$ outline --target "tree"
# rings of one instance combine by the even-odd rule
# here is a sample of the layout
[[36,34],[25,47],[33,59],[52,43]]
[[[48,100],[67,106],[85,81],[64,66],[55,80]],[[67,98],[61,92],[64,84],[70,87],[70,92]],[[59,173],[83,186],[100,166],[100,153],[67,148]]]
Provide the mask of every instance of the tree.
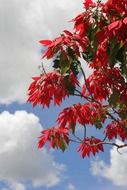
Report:
[[[85,0],[83,4],[84,6],[84,12],[81,13],[72,20],[74,24],[74,28],[73,32],[66,30],[58,37],[53,40],[41,40],[40,42],[46,49],[42,58],[51,59],[53,60],[53,70],[47,74],[42,64],[43,71],[40,76],[34,77],[30,85],[28,101],[34,105],[41,104],[42,108],[50,106],[51,100],[56,105],[61,106],[62,102],[71,96],[76,96],[80,97],[81,101],[66,108],[59,114],[56,122],[56,126],[43,130],[41,135],[39,138],[38,147],[41,148],[48,142],[50,147],[60,149],[64,151],[71,142],[78,143],[78,152],[80,152],[83,158],[92,154],[94,155],[104,150],[104,145],[108,144],[117,147],[117,149],[127,146],[126,142],[127,136],[127,0],[109,0],[104,3],[99,0],[96,3],[91,0]],[[93,136],[87,136],[87,130],[91,127],[96,128],[99,134],[97,137]],[[81,61],[92,69],[92,74],[86,78],[86,73],[81,65]],[[77,127],[84,129],[83,135],[79,136],[76,131]],[[82,87],[78,79],[81,74],[84,78],[84,83]],[[115,138],[120,138],[123,144],[119,145],[115,142]]]

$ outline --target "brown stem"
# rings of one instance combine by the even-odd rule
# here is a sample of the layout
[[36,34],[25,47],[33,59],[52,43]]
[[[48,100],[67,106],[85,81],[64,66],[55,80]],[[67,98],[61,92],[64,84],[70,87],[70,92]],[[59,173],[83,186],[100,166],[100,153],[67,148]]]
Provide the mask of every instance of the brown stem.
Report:
[[43,62],[41,64],[44,74],[47,75],[47,74],[44,67]]
[[[89,102],[94,102],[100,105],[102,104],[93,98],[88,97],[81,94],[81,92],[76,89],[76,90],[79,94],[74,93],[73,95],[77,96],[82,97],[88,101]],[[107,115],[113,120],[118,123],[120,122],[108,111],[107,110]]]
[[117,119],[111,114],[107,111],[107,115],[113,120],[119,124],[119,120]]
[[80,94],[72,94],[75,95],[80,96],[82,99],[82,97],[88,101],[90,102],[94,102],[100,105],[102,104],[93,98],[89,97],[88,97],[82,94],[81,93],[79,90],[76,89],[74,90]]
[[115,143],[103,141],[101,142],[100,142],[96,144],[89,144],[90,146],[94,146],[103,145],[101,144],[106,145],[104,144],[115,146],[117,147],[117,151],[122,148],[127,147],[127,144],[119,145]]
[[94,98],[87,83],[86,78],[85,72],[83,70],[81,66],[80,67],[81,71],[83,75],[86,86],[87,89],[90,95],[92,100],[94,100]]

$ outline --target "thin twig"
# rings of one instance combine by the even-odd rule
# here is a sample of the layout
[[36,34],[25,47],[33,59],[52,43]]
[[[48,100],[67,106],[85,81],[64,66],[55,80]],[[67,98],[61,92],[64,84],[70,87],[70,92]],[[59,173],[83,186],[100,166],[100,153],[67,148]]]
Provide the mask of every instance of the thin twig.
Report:
[[83,127],[84,125],[84,140],[86,137],[86,125],[84,123]]
[[43,62],[41,64],[44,74],[47,75],[47,74],[44,67]]
[[[89,97],[88,97],[82,94],[81,93],[79,90],[76,89],[74,90],[80,94],[76,94],[76,95],[82,97],[88,101],[90,102],[94,102],[100,105],[102,104],[93,98]],[[75,94],[74,94],[74,95],[75,95]]]
[[80,64],[80,68],[83,75],[86,86],[87,89],[90,95],[92,100],[94,100],[94,98],[90,90],[86,80],[86,76],[85,73],[82,68]]
[[112,115],[107,111],[107,114],[110,118],[118,123],[120,122]]
[[68,139],[72,142],[76,143],[80,143],[82,142],[72,139]]
[[72,135],[78,140],[79,140],[80,143],[84,142],[83,141],[83,140],[74,134]]
[[94,144],[88,144],[91,146],[97,146],[102,144],[105,145],[105,144],[115,146],[117,147],[117,150],[122,148],[127,147],[127,144],[119,145],[115,143],[102,141],[101,142]]

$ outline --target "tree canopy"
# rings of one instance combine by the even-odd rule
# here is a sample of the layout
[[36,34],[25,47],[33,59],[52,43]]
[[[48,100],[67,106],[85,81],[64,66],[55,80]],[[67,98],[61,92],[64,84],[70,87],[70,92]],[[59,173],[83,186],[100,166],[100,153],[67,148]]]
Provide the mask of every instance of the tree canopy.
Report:
[[[83,158],[92,154],[94,155],[104,150],[105,145],[109,145],[116,146],[118,149],[127,146],[126,142],[127,136],[127,0],[109,0],[105,2],[98,1],[94,2],[90,0],[83,1],[84,11],[71,20],[74,26],[72,31],[65,30],[57,37],[53,40],[40,40],[41,45],[45,47],[45,51],[42,58],[50,59],[53,63],[53,70],[47,73],[42,64],[42,71],[39,76],[33,77],[29,88],[28,101],[34,106],[39,104],[43,107],[41,108],[50,107],[52,101],[55,107],[56,105],[60,106],[68,97],[75,96],[79,97],[82,100],[64,109],[60,112],[56,121],[56,125],[44,130],[39,138],[38,147],[41,148],[47,143],[49,144],[49,148],[56,148],[65,151],[71,142],[77,143],[78,147],[77,151],[80,152]],[[101,136],[97,135],[88,136],[87,131],[90,127],[95,128]],[[88,77],[86,74],[85,65],[91,69],[91,73]],[[83,129],[83,135],[79,136],[76,129],[79,127]],[[120,145],[116,143],[115,138],[119,138],[123,143]],[[83,85],[81,84],[79,79],[82,75],[84,79]]]

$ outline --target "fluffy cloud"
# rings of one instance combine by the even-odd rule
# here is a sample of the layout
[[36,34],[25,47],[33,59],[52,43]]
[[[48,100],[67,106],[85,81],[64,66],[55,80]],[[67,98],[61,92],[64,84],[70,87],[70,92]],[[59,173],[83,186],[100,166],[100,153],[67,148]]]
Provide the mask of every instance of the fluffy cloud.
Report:
[[13,114],[5,111],[0,114],[0,172],[0,181],[6,181],[8,184],[10,190],[25,190],[24,184],[27,182],[31,182],[34,187],[42,186],[49,187],[53,186],[59,183],[61,179],[61,175],[66,167],[62,164],[55,163],[53,156],[47,153],[44,149],[40,151],[37,148],[37,138],[40,134],[40,130],[42,130],[39,120],[34,114],[28,113],[25,111],[17,111]]
[[[122,187],[127,187],[127,175],[126,177],[127,171],[127,148],[124,148],[120,150],[121,154],[118,153],[115,147],[113,147],[110,152],[110,163],[108,164],[101,160],[97,160],[93,162],[92,163],[91,167],[91,171],[93,175],[103,177],[112,181],[114,185]],[[117,140],[116,144],[122,144],[122,142],[118,140]]]
[[2,190],[26,190],[25,185],[23,185],[23,184],[12,181],[10,182],[8,182],[7,185],[9,187],[5,188],[2,188]]
[[69,183],[66,189],[67,190],[76,190],[75,186],[73,184]]
[[52,38],[58,35],[63,29],[68,28],[71,23],[67,23],[67,21],[74,17],[81,10],[82,4],[82,0],[45,0],[47,1],[41,0],[8,0],[1,0],[0,3],[0,43],[0,49],[1,53],[0,60],[0,84],[1,88],[0,99],[0,103],[11,103],[15,101],[24,102],[26,98],[27,91],[28,85],[32,76],[39,72],[38,71],[37,66],[39,65],[41,56],[40,53],[40,47],[37,40],[48,38]]

